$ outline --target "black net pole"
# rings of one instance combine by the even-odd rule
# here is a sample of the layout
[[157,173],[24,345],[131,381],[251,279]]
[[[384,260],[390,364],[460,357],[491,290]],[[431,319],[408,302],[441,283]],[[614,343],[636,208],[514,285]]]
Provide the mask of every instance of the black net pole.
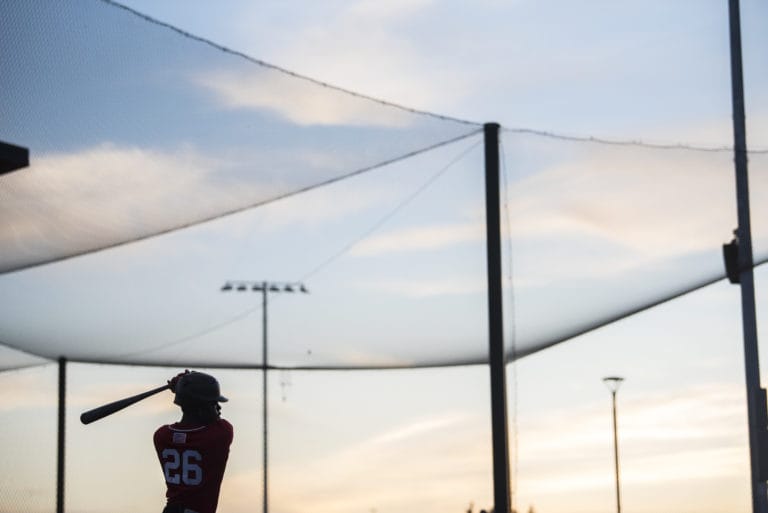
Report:
[[64,513],[65,458],[65,422],[66,406],[65,402],[66,396],[66,358],[59,358],[58,373],[58,421],[57,444],[57,478],[56,513]]
[[510,513],[511,507],[506,388],[505,364],[506,360],[503,335],[502,289],[500,223],[499,176],[499,125],[495,123],[484,124],[485,160],[485,183],[488,295],[489,321],[489,352],[491,392],[494,486],[494,513]]
[[263,513],[268,513],[268,389],[268,378],[267,374],[268,356],[267,335],[268,337],[267,319],[268,315],[267,311],[268,293],[269,282],[263,281],[262,286],[262,354],[263,372],[262,376],[263,392],[262,418],[263,424]]
[[616,397],[617,391],[612,389],[612,405],[613,427],[614,449],[615,478],[617,513],[621,513],[620,479],[619,461],[617,419]]
[[738,218],[738,227],[737,232],[739,281],[741,289],[741,299],[749,432],[752,500],[754,513],[768,513],[768,500],[765,480],[768,461],[760,461],[767,456],[761,453],[762,440],[766,437],[766,425],[761,425],[761,420],[766,418],[766,406],[760,383],[755,303],[748,179],[747,152],[740,23],[740,9],[738,0],[729,0],[730,47],[735,166]]

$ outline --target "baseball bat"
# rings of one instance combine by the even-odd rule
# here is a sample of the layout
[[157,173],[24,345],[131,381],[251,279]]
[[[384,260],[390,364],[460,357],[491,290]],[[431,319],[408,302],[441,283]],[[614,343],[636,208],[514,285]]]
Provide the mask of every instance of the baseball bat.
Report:
[[167,384],[151,390],[129,397],[125,398],[106,404],[85,412],[81,414],[80,419],[83,424],[88,424],[110,415],[144,399],[165,390],[169,389],[171,385]]

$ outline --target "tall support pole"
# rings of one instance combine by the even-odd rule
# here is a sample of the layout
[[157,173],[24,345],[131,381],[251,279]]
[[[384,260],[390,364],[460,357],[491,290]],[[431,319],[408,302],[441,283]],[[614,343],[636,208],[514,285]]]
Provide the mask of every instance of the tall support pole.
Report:
[[224,292],[235,290],[240,291],[259,291],[262,295],[262,374],[263,394],[262,409],[263,431],[263,513],[268,513],[268,490],[269,486],[268,475],[268,397],[268,372],[269,368],[268,355],[268,296],[270,292],[300,292],[305,294],[310,293],[302,282],[281,282],[237,280],[227,281],[220,290]]
[[494,513],[510,513],[511,506],[506,386],[506,358],[503,335],[501,256],[499,178],[500,171],[499,158],[499,125],[495,123],[486,123],[484,127],[485,157],[485,186],[487,258],[489,329],[489,350],[492,420],[494,494]]
[[57,485],[56,508],[56,513],[64,513],[65,460],[65,424],[66,406],[65,402],[66,398],[66,358],[59,358],[58,371],[58,421],[57,444]]
[[281,282],[238,280],[229,280],[222,286],[221,291],[225,292],[234,290],[241,291],[259,291],[262,295],[262,374],[263,394],[262,409],[263,431],[263,513],[268,513],[268,490],[269,486],[268,475],[268,374],[269,367],[268,356],[268,296],[270,292],[300,292],[305,294],[309,293],[303,282]]
[[762,454],[760,450],[767,426],[762,425],[766,417],[766,408],[765,397],[760,384],[754,285],[748,179],[747,152],[740,21],[740,9],[738,0],[729,0],[730,47],[735,168],[738,216],[738,227],[737,231],[739,280],[741,291],[742,316],[749,433],[753,513],[768,513],[768,500],[764,473],[761,468],[767,465],[768,461],[761,461]]
[[263,383],[263,407],[262,411],[263,415],[263,513],[268,513],[268,384],[267,367],[268,363],[267,328],[267,322],[268,282],[262,282],[262,311],[263,317],[262,328],[262,353],[263,371],[262,375]]

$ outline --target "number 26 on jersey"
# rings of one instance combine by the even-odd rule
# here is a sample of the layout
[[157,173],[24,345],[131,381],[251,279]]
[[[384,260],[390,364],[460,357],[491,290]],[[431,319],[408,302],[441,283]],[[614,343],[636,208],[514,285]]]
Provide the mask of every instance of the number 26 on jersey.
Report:
[[182,484],[190,486],[198,485],[202,482],[203,474],[201,466],[199,465],[202,461],[202,456],[198,451],[189,449],[180,452],[176,449],[172,448],[167,448],[162,451],[163,469],[166,482],[170,484]]

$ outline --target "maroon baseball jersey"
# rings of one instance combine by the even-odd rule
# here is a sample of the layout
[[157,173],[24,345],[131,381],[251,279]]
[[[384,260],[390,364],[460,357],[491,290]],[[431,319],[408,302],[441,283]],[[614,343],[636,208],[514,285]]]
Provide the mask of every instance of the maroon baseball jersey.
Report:
[[203,426],[183,426],[179,424],[165,425],[158,428],[154,435],[154,445],[163,470],[167,487],[166,497],[169,504],[179,504],[198,513],[215,513],[218,501],[219,492],[233,436],[233,426],[224,419],[219,419],[213,423]]

